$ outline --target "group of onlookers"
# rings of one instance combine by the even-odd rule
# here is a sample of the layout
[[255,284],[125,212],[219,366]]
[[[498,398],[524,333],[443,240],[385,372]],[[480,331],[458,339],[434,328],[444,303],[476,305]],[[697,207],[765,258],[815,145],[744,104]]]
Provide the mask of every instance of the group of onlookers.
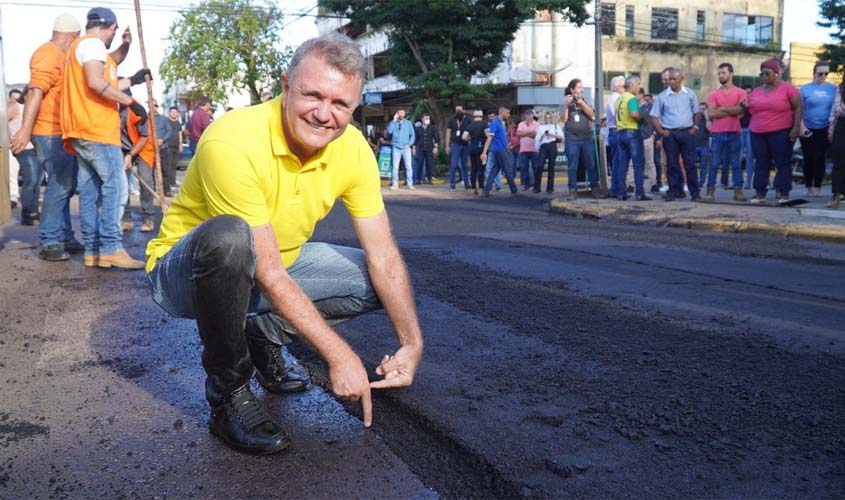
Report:
[[[664,200],[670,201],[690,195],[691,200],[714,201],[718,173],[724,188],[733,188],[735,201],[747,201],[743,189],[754,189],[750,203],[764,203],[768,189],[774,189],[778,203],[789,203],[792,186],[792,159],[794,142],[800,139],[804,157],[804,179],[807,196],[818,197],[825,172],[825,163],[830,146],[834,144],[833,196],[828,206],[837,208],[843,195],[842,148],[834,139],[835,130],[841,130],[842,108],[835,105],[842,101],[843,88],[825,81],[830,71],[828,63],[820,62],[815,65],[813,82],[798,89],[782,79],[783,67],[778,59],[768,59],[760,65],[760,87],[740,89],[733,84],[733,67],[729,62],[718,66],[719,86],[701,103],[692,89],[683,85],[684,72],[677,68],[666,68],[661,75],[665,88],[654,100],[640,89],[638,76],[616,77],[611,82],[612,93],[606,105],[607,121],[602,131],[608,146],[612,195],[624,200],[628,198],[629,167],[633,167],[635,196],[639,200],[648,200],[642,180],[646,177],[653,179],[652,192],[664,191]],[[653,142],[653,155],[645,153],[645,141]],[[661,173],[665,157],[667,186],[663,186]]]

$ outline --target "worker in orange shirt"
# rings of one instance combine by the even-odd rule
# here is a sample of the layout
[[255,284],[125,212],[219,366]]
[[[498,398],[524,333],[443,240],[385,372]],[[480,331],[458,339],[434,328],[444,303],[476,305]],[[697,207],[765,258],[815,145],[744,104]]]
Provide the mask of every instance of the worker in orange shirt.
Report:
[[[124,168],[128,177],[133,166],[135,167],[139,178],[147,185],[141,186],[140,195],[142,222],[140,232],[151,232],[155,228],[154,222],[155,210],[152,193],[146,186],[155,188],[155,182],[153,172],[155,164],[155,148],[156,136],[154,131],[150,129],[146,120],[144,120],[127,106],[120,104],[121,132],[121,146],[124,157]],[[130,200],[128,196],[120,229],[124,231],[130,231],[135,228],[129,213]],[[131,97],[131,92],[127,89],[123,92]]]
[[85,267],[141,269],[144,263],[129,256],[123,247],[120,223],[128,194],[123,155],[121,151],[119,104],[128,106],[145,122],[148,116],[144,106],[120,91],[144,82],[150,70],[140,70],[128,79],[117,80],[117,66],[125,57],[131,37],[127,29],[123,36],[124,43],[117,54],[106,53],[117,32],[117,20],[114,12],[106,8],[94,7],[87,14],[86,33],[72,44],[67,52],[61,99],[61,127],[65,148],[76,154],[79,165],[78,179],[80,223],[83,236]]
[[41,169],[47,173],[47,186],[44,192],[41,217],[39,225],[40,258],[51,261],[68,260],[70,253],[81,253],[84,247],[74,237],[70,218],[69,201],[76,188],[77,166],[75,158],[64,150],[62,143],[60,119],[60,102],[66,51],[79,36],[82,27],[76,18],[70,14],[61,14],[55,19],[51,39],[36,49],[30,60],[30,79],[25,101],[20,129],[11,137],[10,148],[17,155],[31,142]]

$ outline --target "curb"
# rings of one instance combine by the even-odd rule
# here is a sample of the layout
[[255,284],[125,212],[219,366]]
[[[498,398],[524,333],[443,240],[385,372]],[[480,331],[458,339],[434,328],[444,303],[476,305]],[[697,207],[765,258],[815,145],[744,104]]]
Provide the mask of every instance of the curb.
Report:
[[601,219],[605,218],[635,224],[651,224],[664,227],[692,229],[712,232],[756,234],[807,239],[836,243],[845,243],[845,229],[840,230],[760,222],[746,222],[728,219],[703,217],[699,218],[685,217],[650,219],[641,219],[619,215],[618,212],[611,213],[597,205],[575,206],[570,202],[564,200],[556,199],[550,202],[550,212],[579,218],[594,219]]

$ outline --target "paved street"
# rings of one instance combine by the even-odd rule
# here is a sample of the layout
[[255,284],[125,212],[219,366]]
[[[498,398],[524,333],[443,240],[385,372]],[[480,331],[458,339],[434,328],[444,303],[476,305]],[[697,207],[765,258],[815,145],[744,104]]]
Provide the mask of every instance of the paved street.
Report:
[[[149,299],[143,274],[85,270],[78,258],[68,264],[48,264],[33,256],[34,230],[7,224],[0,252],[0,270],[7,278],[0,289],[0,497],[319,498],[389,498],[474,497],[835,498],[845,491],[845,389],[845,246],[759,235],[723,234],[571,218],[549,213],[547,195],[475,197],[440,186],[422,186],[416,191],[385,192],[390,216],[414,283],[427,350],[413,387],[376,395],[372,430],[362,430],[357,406],[340,404],[325,392],[325,366],[298,341],[289,347],[303,368],[312,371],[314,387],[300,396],[261,396],[294,436],[290,453],[256,458],[231,452],[207,433],[197,333],[191,321],[169,319]],[[385,314],[372,312],[338,327],[371,369],[396,346]],[[354,233],[341,204],[317,229],[316,240],[355,245]],[[146,239],[137,232],[127,237],[129,253],[141,257]]]

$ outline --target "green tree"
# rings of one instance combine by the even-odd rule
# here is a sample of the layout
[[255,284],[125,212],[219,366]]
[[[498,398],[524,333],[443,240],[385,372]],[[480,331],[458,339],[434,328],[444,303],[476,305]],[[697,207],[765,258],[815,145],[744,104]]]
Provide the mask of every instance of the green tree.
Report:
[[473,76],[489,74],[501,63],[505,47],[512,41],[522,22],[534,18],[538,10],[546,10],[563,14],[565,20],[581,25],[588,19],[587,0],[483,0],[463,1],[441,0],[318,0],[322,10],[348,16],[354,25],[374,30],[387,30],[391,48],[386,63],[389,71],[424,101],[435,123],[444,123],[443,104],[467,101],[489,95],[489,89],[469,84]]
[[174,22],[170,29],[170,43],[160,70],[162,78],[170,83],[185,79],[192,93],[209,96],[214,102],[226,103],[228,95],[239,90],[248,90],[252,103],[259,102],[262,88],[271,88],[278,94],[281,86],[280,75],[291,56],[291,49],[281,47],[280,36],[283,26],[283,15],[274,2],[258,5],[253,0],[206,0],[181,12],[181,17]]
[[833,28],[838,30],[830,35],[836,42],[832,44],[825,44],[823,52],[817,55],[823,60],[830,61],[831,65],[831,70],[835,72],[842,72],[845,67],[845,3],[841,0],[819,0],[819,9],[822,20],[818,21],[818,25],[825,28]]

